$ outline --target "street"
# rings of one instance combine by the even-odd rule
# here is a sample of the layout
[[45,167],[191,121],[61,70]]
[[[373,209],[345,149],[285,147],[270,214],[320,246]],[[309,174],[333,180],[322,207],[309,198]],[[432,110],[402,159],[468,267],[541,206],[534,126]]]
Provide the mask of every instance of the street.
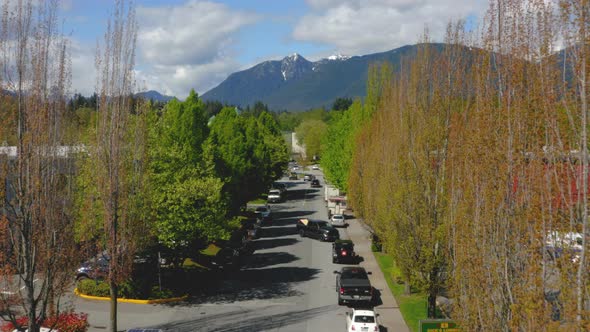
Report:
[[[295,231],[295,221],[300,218],[306,218],[327,220],[327,213],[323,197],[323,188],[310,188],[309,182],[283,180],[288,186],[288,201],[271,205],[274,225],[262,228],[261,239],[255,240],[256,252],[247,259],[241,271],[225,276],[210,293],[193,297],[184,302],[158,305],[143,305],[120,303],[118,313],[118,328],[122,331],[132,328],[159,328],[166,331],[330,331],[344,330],[346,307],[337,305],[334,270],[339,270],[341,266],[331,262],[331,244],[308,238],[301,238]],[[75,297],[71,299],[76,311],[89,313],[90,331],[104,331],[108,325],[109,305],[108,301],[91,301]],[[339,230],[342,239],[348,239],[346,229]],[[324,181],[319,171],[310,171],[318,177],[323,185]]]

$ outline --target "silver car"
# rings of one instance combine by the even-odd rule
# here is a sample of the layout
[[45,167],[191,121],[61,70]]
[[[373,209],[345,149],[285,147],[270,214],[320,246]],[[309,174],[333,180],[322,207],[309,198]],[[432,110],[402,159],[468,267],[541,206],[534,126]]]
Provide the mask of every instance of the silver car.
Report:
[[346,226],[346,224],[344,216],[341,214],[334,214],[330,219],[332,226],[337,227],[339,226],[342,227]]

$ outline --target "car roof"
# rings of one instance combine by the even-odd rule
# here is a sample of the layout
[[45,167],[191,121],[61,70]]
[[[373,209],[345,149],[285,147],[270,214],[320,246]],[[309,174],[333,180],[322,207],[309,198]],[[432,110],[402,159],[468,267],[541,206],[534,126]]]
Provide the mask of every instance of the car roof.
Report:
[[373,310],[361,309],[354,309],[353,307],[353,312],[355,315],[368,316],[375,316],[375,314]]
[[347,240],[339,239],[335,241],[334,244],[351,244],[352,246],[353,242],[352,240]]

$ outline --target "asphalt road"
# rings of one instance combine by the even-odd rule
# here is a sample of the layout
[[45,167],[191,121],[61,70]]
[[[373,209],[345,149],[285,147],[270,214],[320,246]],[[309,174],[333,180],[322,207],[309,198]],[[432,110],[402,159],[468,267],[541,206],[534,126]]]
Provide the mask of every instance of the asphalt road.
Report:
[[[217,287],[208,294],[196,296],[185,302],[165,305],[140,305],[120,303],[118,328],[122,331],[132,328],[159,328],[166,331],[298,331],[336,331],[345,329],[345,313],[348,308],[338,306],[334,271],[342,267],[331,262],[331,244],[308,238],[300,238],[295,229],[296,220],[303,217],[327,220],[327,213],[323,197],[323,188],[310,188],[308,181],[288,181],[284,177],[283,182],[288,184],[289,198],[286,202],[271,205],[274,220],[273,226],[262,228],[262,237],[255,241],[257,251],[248,258],[242,270],[220,280]],[[89,313],[90,331],[106,331],[109,314],[108,302],[86,300],[74,297],[70,299],[76,311]],[[319,171],[309,171],[316,174],[323,185],[323,179]],[[340,229],[341,238],[348,238],[345,229]]]

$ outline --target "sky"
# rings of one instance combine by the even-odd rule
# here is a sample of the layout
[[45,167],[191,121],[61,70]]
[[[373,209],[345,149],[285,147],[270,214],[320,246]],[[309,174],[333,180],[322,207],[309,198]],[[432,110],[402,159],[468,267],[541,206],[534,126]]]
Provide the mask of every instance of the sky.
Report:
[[[268,60],[278,60],[296,52],[312,62],[336,54],[353,56],[385,51],[416,43],[426,26],[433,41],[442,41],[447,23],[451,20],[464,19],[471,28],[476,27],[488,6],[487,0],[135,0],[135,6],[139,28],[136,63],[137,91],[154,90],[183,99],[192,89],[201,94],[218,85],[231,73],[249,68],[258,63]],[[72,70],[72,93],[91,94],[94,90],[95,80],[94,59],[97,45],[103,42],[106,24],[114,7],[113,0],[62,0],[60,9],[64,32],[71,40]]]

